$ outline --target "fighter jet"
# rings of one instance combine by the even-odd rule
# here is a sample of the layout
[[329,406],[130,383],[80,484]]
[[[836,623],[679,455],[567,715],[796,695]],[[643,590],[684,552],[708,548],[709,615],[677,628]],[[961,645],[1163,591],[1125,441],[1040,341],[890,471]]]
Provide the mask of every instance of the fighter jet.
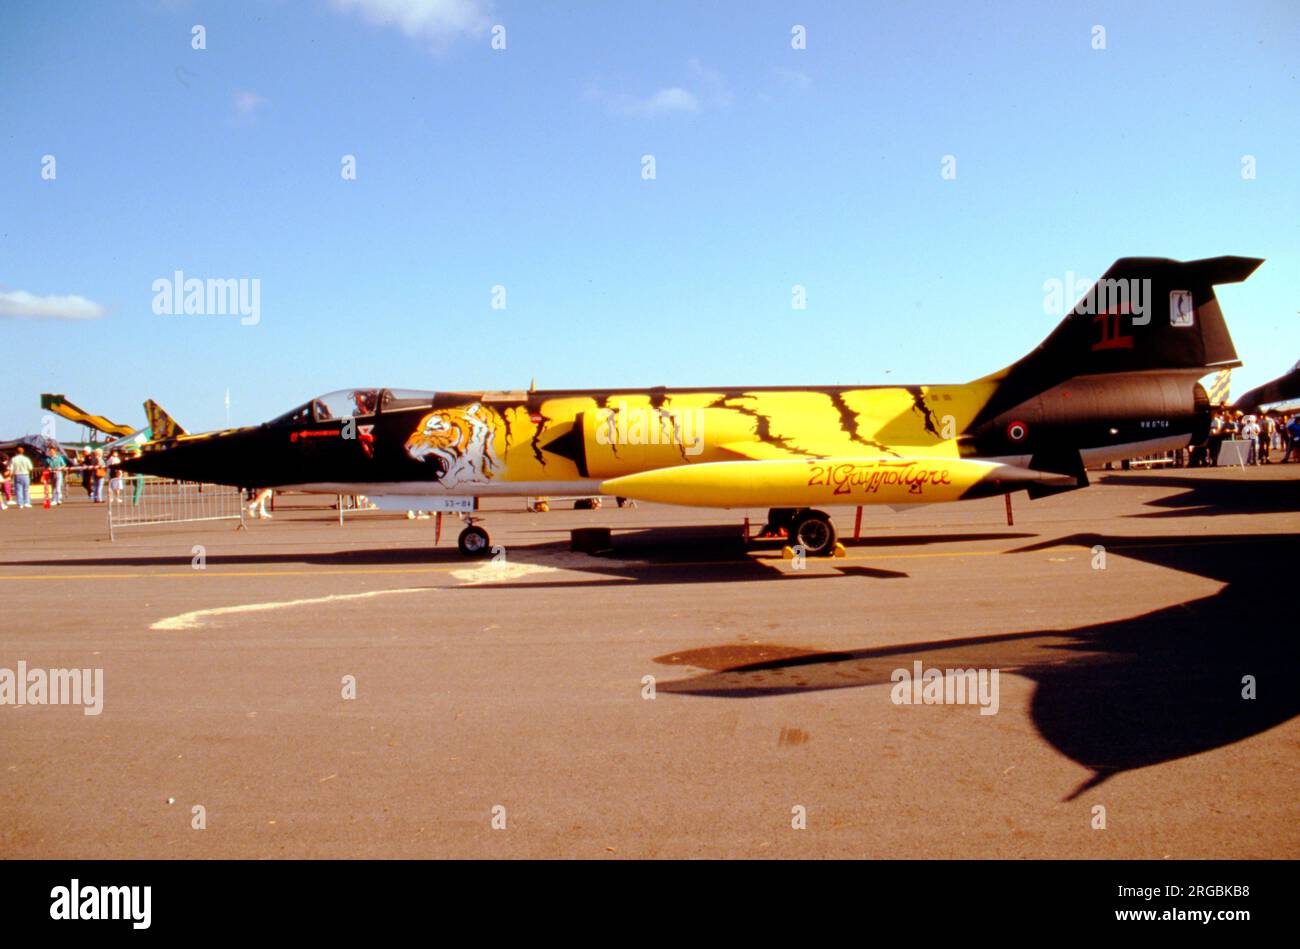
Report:
[[[1210,403],[1200,378],[1240,364],[1214,293],[1214,285],[1243,281],[1262,260],[1229,256],[1185,262],[1158,258],[1118,259],[1037,349],[1004,369],[963,384],[896,386],[728,387],[523,391],[433,392],[374,387],[345,390],[315,398],[260,426],[159,439],[127,469],[179,479],[332,494],[362,494],[391,506],[427,509],[432,498],[596,494],[681,505],[769,508],[768,527],[813,556],[833,553],[838,533],[824,506],[947,502],[1024,491],[1032,498],[1088,486],[1087,466],[1202,443],[1208,434]],[[487,530],[471,521],[457,542],[465,555],[484,556],[492,547]]]
[[1253,413],[1266,406],[1272,406],[1300,399],[1300,361],[1290,371],[1246,393],[1233,403],[1234,408],[1247,413]]

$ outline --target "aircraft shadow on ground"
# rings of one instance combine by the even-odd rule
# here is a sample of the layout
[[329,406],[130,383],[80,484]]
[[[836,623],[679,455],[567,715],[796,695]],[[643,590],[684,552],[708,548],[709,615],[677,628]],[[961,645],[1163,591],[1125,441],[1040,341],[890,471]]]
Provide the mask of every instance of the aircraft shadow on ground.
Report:
[[[617,531],[613,535],[613,550],[606,555],[594,555],[578,563],[567,561],[564,565],[588,574],[616,576],[611,582],[682,583],[744,579],[864,577],[871,578],[900,578],[906,573],[845,564],[839,560],[810,560],[810,571],[793,571],[787,562],[773,563],[753,558],[753,552],[780,550],[782,541],[745,544],[735,528],[708,526]],[[457,564],[470,568],[481,562],[464,559],[444,537],[444,546],[434,548],[418,546],[344,550],[316,553],[284,551],[208,553],[207,564],[212,567],[309,564],[327,566],[383,566]],[[7,561],[6,566],[74,567],[89,568],[161,567],[189,568],[193,558],[187,545],[183,554],[126,554],[115,556]],[[866,538],[860,541],[845,541],[849,547],[912,546],[933,543],[960,543],[1031,538],[1036,534],[1004,532],[948,535],[916,535]],[[567,540],[518,545],[530,560],[545,564],[548,556],[570,554]],[[509,580],[499,586],[520,587],[565,585],[566,580],[532,584]],[[581,586],[601,582],[576,580],[566,585]]]
[[[1217,594],[1108,623],[828,653],[793,649],[774,658],[764,654],[784,647],[723,645],[658,657],[657,662],[711,670],[685,679],[659,683],[657,691],[687,695],[740,698],[876,685],[892,686],[891,672],[920,660],[925,668],[996,668],[1035,680],[1030,716],[1039,734],[1058,751],[1093,771],[1093,776],[1068,796],[1070,800],[1116,773],[1157,764],[1231,744],[1283,723],[1300,712],[1300,693],[1292,680],[1300,655],[1291,604],[1276,588],[1277,569],[1298,538],[1289,534],[1247,535],[1155,538],[1080,534],[1011,552],[1040,550],[1058,545],[1107,546],[1111,558],[1126,557],[1224,582]],[[1243,699],[1243,676],[1255,677],[1257,698]],[[881,690],[879,701],[890,701],[887,690]]]
[[1146,506],[1165,509],[1126,515],[1126,517],[1152,519],[1197,516],[1294,512],[1300,509],[1300,479],[1258,480],[1226,479],[1196,479],[1173,476],[1109,476],[1100,479],[1101,484],[1131,487],[1156,487],[1182,489],[1181,493],[1168,495],[1148,502]]

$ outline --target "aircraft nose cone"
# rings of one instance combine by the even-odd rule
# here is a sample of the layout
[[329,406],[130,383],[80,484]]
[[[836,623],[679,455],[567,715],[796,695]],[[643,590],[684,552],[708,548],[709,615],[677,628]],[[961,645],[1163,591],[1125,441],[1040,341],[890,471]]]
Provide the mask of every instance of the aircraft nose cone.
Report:
[[220,432],[181,441],[173,445],[146,450],[139,458],[125,460],[122,465],[125,471],[170,479],[247,487],[251,476],[256,467],[256,453],[249,432]]

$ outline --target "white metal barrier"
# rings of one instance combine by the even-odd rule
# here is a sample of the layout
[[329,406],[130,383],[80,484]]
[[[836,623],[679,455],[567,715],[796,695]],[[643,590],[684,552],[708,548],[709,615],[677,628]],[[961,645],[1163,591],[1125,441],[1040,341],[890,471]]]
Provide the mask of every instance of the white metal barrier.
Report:
[[127,527],[220,520],[238,520],[240,529],[244,526],[245,505],[242,488],[193,482],[182,482],[139,475],[123,476],[121,490],[115,493],[111,488],[112,482],[106,482],[105,487],[110,539],[115,540],[116,530]]
[[1129,460],[1130,468],[1149,468],[1167,465],[1178,466],[1179,460],[1176,452],[1172,451],[1158,453],[1136,457]]

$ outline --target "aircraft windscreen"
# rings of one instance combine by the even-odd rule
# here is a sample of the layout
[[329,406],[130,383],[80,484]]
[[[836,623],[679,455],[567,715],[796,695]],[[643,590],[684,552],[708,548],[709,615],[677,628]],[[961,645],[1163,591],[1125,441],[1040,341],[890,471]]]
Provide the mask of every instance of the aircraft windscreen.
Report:
[[270,424],[295,424],[361,417],[374,415],[377,411],[386,412],[417,408],[430,408],[436,393],[425,390],[387,389],[345,389],[323,395],[274,419]]
[[320,421],[375,415],[379,404],[380,389],[347,389],[333,392],[316,398],[312,403],[315,420]]
[[414,408],[428,408],[432,406],[435,394],[433,391],[397,389],[385,389],[382,394],[381,403],[381,411],[386,412]]

